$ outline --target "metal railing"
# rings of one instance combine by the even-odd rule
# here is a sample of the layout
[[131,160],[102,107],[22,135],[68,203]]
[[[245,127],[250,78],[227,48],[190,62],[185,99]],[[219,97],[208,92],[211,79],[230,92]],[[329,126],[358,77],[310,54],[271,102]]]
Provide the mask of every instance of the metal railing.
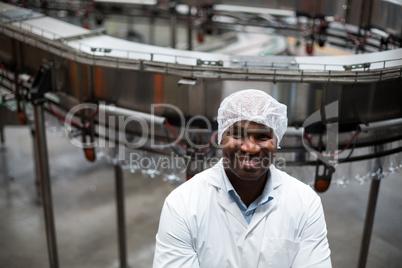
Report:
[[224,64],[197,65],[197,62],[211,62],[211,59],[200,59],[196,57],[170,54],[166,53],[153,53],[136,50],[130,50],[110,48],[94,47],[84,43],[78,39],[65,38],[59,34],[20,21],[16,23],[8,23],[0,22],[0,32],[5,35],[49,52],[55,55],[85,64],[104,67],[170,74],[186,77],[212,79],[231,80],[286,82],[297,82],[301,83],[308,82],[333,83],[371,83],[402,78],[402,55],[394,59],[373,61],[352,65],[346,65],[326,63],[306,63],[291,61],[283,62],[271,61],[267,58],[259,57],[254,60],[242,60],[243,57],[216,59]]

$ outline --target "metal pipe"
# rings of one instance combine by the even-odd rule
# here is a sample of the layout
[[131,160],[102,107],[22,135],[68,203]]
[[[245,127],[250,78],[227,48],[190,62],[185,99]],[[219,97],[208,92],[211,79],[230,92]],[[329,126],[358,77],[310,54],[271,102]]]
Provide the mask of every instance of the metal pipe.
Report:
[[352,2],[352,0],[347,0],[346,5],[345,13],[344,18],[344,19],[346,23],[350,23],[349,17],[350,19],[350,13]]
[[15,93],[14,91],[17,108],[17,111],[19,115],[19,117],[22,112],[21,105],[21,96],[19,88],[19,83],[18,79],[22,64],[22,56],[23,54],[21,50],[21,43],[14,39],[12,40],[13,48],[13,58],[16,59],[16,67],[14,73],[14,81]]
[[304,132],[304,128],[302,127],[297,127],[299,128],[293,127],[287,127],[287,129],[285,133],[285,136],[302,136]]
[[[379,158],[377,158],[375,164],[374,172],[378,175],[372,179],[370,189],[369,199],[367,207],[366,216],[362,238],[361,247],[358,264],[358,268],[362,268],[366,267],[367,260],[370,242],[373,224],[374,222],[375,212],[378,196],[380,184],[382,168],[381,161]],[[378,144],[375,148],[376,153],[383,151],[383,146]]]
[[360,35],[361,29],[364,28],[363,24],[365,12],[364,13],[365,9],[365,5],[366,7],[365,2],[367,1],[362,0],[360,4],[360,13],[359,24],[359,28],[358,32],[360,37]]
[[155,20],[154,16],[152,16],[150,17],[149,32],[149,44],[151,45],[155,45]]
[[44,121],[45,123],[44,116],[43,107],[39,104],[34,104],[35,132],[35,143],[37,155],[36,156],[39,164],[38,167],[42,191],[42,199],[44,211],[46,232],[50,267],[53,268],[59,268],[58,258],[56,236],[53,209],[50,177],[49,170],[47,148],[45,128]]
[[176,46],[176,32],[177,16],[175,10],[174,12],[170,14],[170,18],[171,36],[171,48],[175,48]]
[[359,126],[360,130],[364,132],[369,131],[382,129],[391,127],[393,126],[402,125],[402,118],[396,118],[398,119],[394,119],[376,122],[371,123],[367,125],[363,124],[360,124]]
[[193,25],[192,24],[192,20],[191,7],[189,4],[188,9],[188,47],[187,49],[191,51],[193,49],[192,38],[193,33],[192,29]]
[[[376,153],[362,156],[345,158],[343,159],[339,159],[340,164],[341,163],[346,163],[350,162],[366,160],[380,157],[402,152],[402,148],[401,147],[389,150],[380,152],[381,153]],[[286,165],[289,166],[300,166],[304,165],[315,166],[317,161],[313,160],[315,161],[295,161],[293,162],[287,161]],[[283,149],[284,152],[289,152],[289,149],[284,148],[286,149]]]
[[124,182],[123,173],[120,165],[115,165],[115,189],[116,195],[117,215],[118,237],[118,246],[119,250],[120,268],[128,268],[127,257],[126,235],[125,222],[125,213],[124,190]]
[[4,134],[4,130],[3,126],[0,126],[0,138],[1,146],[3,146],[5,142]]
[[33,155],[35,163],[34,167],[35,173],[35,182],[36,190],[37,198],[36,196],[37,202],[38,204],[42,204],[41,184],[40,181],[39,167],[40,163],[39,160],[37,147],[35,141],[35,136],[36,136],[34,128],[31,128],[31,133],[33,148]]
[[222,4],[216,4],[218,5],[214,5],[214,10],[218,11],[227,12],[245,12],[259,14],[265,14],[274,16],[293,17],[296,15],[296,12],[291,10],[277,9],[268,8],[254,7],[250,7],[238,5]]
[[151,114],[144,113],[114,106],[112,105],[105,105],[104,103],[100,103],[99,106],[99,113],[102,114],[114,116],[119,116],[130,117],[133,119],[144,120],[148,123],[154,123],[159,125],[163,125],[166,119],[165,117],[158,116]]
[[361,30],[364,29],[366,28],[364,27],[371,25],[371,20],[373,1],[371,0],[362,0],[361,5],[359,27],[359,37],[361,34]]

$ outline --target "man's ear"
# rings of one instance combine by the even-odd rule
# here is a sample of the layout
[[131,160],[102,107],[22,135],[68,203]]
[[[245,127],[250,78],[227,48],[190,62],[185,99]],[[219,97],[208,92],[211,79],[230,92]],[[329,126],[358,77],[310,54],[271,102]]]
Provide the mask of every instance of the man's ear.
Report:
[[221,143],[223,142],[222,141],[218,144],[219,148],[223,149],[225,145]]
[[227,129],[222,135],[220,143],[218,145],[222,150],[226,145],[227,141],[226,143],[226,139],[228,139],[228,134]]

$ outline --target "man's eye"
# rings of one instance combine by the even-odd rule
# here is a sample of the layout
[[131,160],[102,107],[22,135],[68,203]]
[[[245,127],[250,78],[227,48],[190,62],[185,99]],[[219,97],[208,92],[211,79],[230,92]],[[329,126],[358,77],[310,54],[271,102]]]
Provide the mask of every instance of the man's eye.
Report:
[[272,136],[270,135],[265,134],[261,134],[256,137],[256,138],[260,140],[267,140],[272,139]]
[[233,132],[232,137],[236,139],[241,139],[242,138],[242,134],[240,133],[234,133]]

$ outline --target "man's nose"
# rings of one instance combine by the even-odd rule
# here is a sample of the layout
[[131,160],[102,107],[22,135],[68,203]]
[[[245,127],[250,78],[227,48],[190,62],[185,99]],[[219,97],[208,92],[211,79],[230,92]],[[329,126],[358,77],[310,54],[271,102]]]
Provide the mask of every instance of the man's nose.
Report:
[[248,153],[253,154],[257,153],[261,151],[261,147],[256,143],[254,137],[252,136],[247,136],[249,137],[245,137],[242,142],[241,147],[240,149],[244,152]]

